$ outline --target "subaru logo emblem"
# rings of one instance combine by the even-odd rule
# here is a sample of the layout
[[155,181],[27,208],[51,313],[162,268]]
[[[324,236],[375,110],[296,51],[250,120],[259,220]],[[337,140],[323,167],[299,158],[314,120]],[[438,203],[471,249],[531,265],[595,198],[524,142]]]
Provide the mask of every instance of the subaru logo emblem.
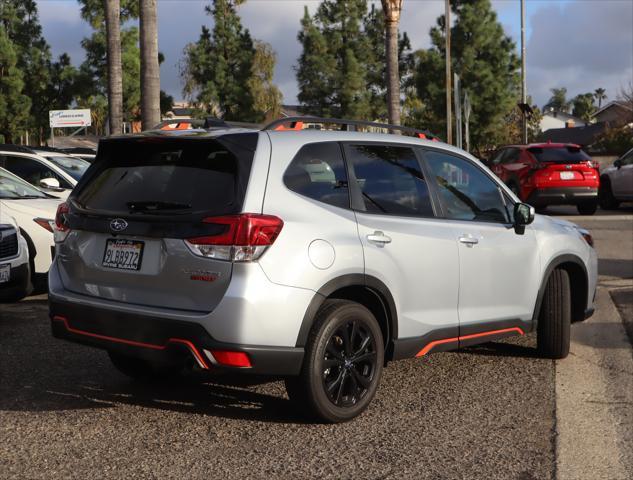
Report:
[[117,232],[118,232],[125,230],[128,226],[128,222],[123,219],[113,219],[110,223],[110,227],[112,231]]

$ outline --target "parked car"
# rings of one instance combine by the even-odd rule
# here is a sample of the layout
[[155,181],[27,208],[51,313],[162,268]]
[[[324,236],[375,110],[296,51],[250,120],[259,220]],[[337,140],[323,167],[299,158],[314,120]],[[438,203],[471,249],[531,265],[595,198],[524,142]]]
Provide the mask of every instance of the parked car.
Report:
[[513,145],[500,148],[489,164],[490,168],[521,200],[543,211],[548,205],[575,204],[579,213],[585,215],[594,215],[598,205],[599,174],[597,166],[592,160],[577,144],[541,143],[525,145]]
[[633,201],[633,149],[631,149],[602,172],[599,194],[600,207],[607,210],[618,209],[620,202]]
[[25,239],[28,247],[31,277],[34,283],[39,283],[46,279],[54,254],[53,228],[55,215],[60,199],[47,194],[4,169],[0,168],[0,210],[6,215],[14,219],[18,226],[21,234]]
[[31,184],[57,196],[65,199],[77,183],[90,164],[85,160],[71,156],[61,152],[42,149],[11,145],[0,145],[0,167],[13,173]]
[[20,300],[32,292],[32,287],[29,262],[28,247],[26,241],[22,236],[15,220],[0,208],[0,302],[12,302]]
[[[353,131],[275,131],[278,121],[259,131],[228,129],[178,136],[151,133],[101,140],[95,163],[57,213],[55,234],[57,251],[49,276],[49,303],[54,336],[106,349],[115,367],[133,378],[170,376],[190,366],[204,370],[284,376],[290,398],[325,422],[350,420],[366,408],[376,393],[384,365],[389,361],[463,347],[536,330],[540,355],[561,359],[569,353],[570,322],[583,320],[592,314],[598,263],[590,233],[569,222],[535,215],[532,207],[523,203],[479,161],[462,150],[437,142],[404,136]],[[340,120],[346,126],[366,123]]]

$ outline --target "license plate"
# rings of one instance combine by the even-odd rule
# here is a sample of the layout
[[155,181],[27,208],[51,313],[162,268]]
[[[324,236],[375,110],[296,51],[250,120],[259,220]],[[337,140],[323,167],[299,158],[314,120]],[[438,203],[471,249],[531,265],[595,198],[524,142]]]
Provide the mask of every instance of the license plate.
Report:
[[5,283],[9,281],[10,279],[10,264],[2,264],[4,265],[0,265],[0,283]]
[[132,270],[136,271],[140,270],[144,245],[144,242],[121,239],[107,239],[102,265],[103,267],[125,270]]
[[570,180],[574,179],[574,172],[560,172],[560,176],[561,180]]

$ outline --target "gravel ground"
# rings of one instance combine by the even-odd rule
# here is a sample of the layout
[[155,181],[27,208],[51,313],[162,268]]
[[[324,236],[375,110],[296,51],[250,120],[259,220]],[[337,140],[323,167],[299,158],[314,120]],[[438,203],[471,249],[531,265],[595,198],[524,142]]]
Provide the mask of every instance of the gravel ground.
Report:
[[555,415],[554,373],[553,362],[533,358],[533,336],[471,348],[457,353],[436,353],[426,358],[392,363],[384,372],[381,387],[369,410],[357,420],[341,425],[308,424],[287,399],[281,382],[261,379],[192,376],[179,383],[156,385],[135,384],[112,368],[104,352],[54,339],[50,334],[45,301],[40,299],[0,306],[0,478],[266,478],[430,478],[437,479],[472,478],[529,480],[554,478]]

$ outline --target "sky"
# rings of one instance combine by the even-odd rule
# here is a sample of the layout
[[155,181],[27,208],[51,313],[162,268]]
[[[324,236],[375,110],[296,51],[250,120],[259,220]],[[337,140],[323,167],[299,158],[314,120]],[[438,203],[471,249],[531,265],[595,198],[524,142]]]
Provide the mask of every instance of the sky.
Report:
[[[633,0],[526,0],[526,48],[528,93],[540,107],[548,101],[551,88],[567,87],[569,99],[579,93],[592,92],[599,87],[605,88],[609,99],[614,99],[622,87],[626,86],[633,77]],[[305,5],[313,14],[320,0],[249,0],[239,10],[244,27],[249,29],[254,38],[270,43],[278,55],[274,80],[284,94],[284,104],[296,104],[297,92],[294,67],[300,54],[300,46],[296,38]],[[203,12],[210,0],[158,0],[159,49],[165,56],[165,62],[161,66],[161,88],[178,100],[183,98],[178,66],[185,45],[198,39],[202,25],[212,26],[212,19]],[[68,52],[74,64],[79,65],[85,56],[80,41],[91,34],[91,27],[81,18],[77,0],[37,0],[43,32],[55,56]],[[409,33],[413,50],[430,46],[429,30],[444,11],[444,0],[404,0],[400,29]],[[492,0],[492,4],[507,34],[514,39],[518,50],[520,46],[520,0]]]

